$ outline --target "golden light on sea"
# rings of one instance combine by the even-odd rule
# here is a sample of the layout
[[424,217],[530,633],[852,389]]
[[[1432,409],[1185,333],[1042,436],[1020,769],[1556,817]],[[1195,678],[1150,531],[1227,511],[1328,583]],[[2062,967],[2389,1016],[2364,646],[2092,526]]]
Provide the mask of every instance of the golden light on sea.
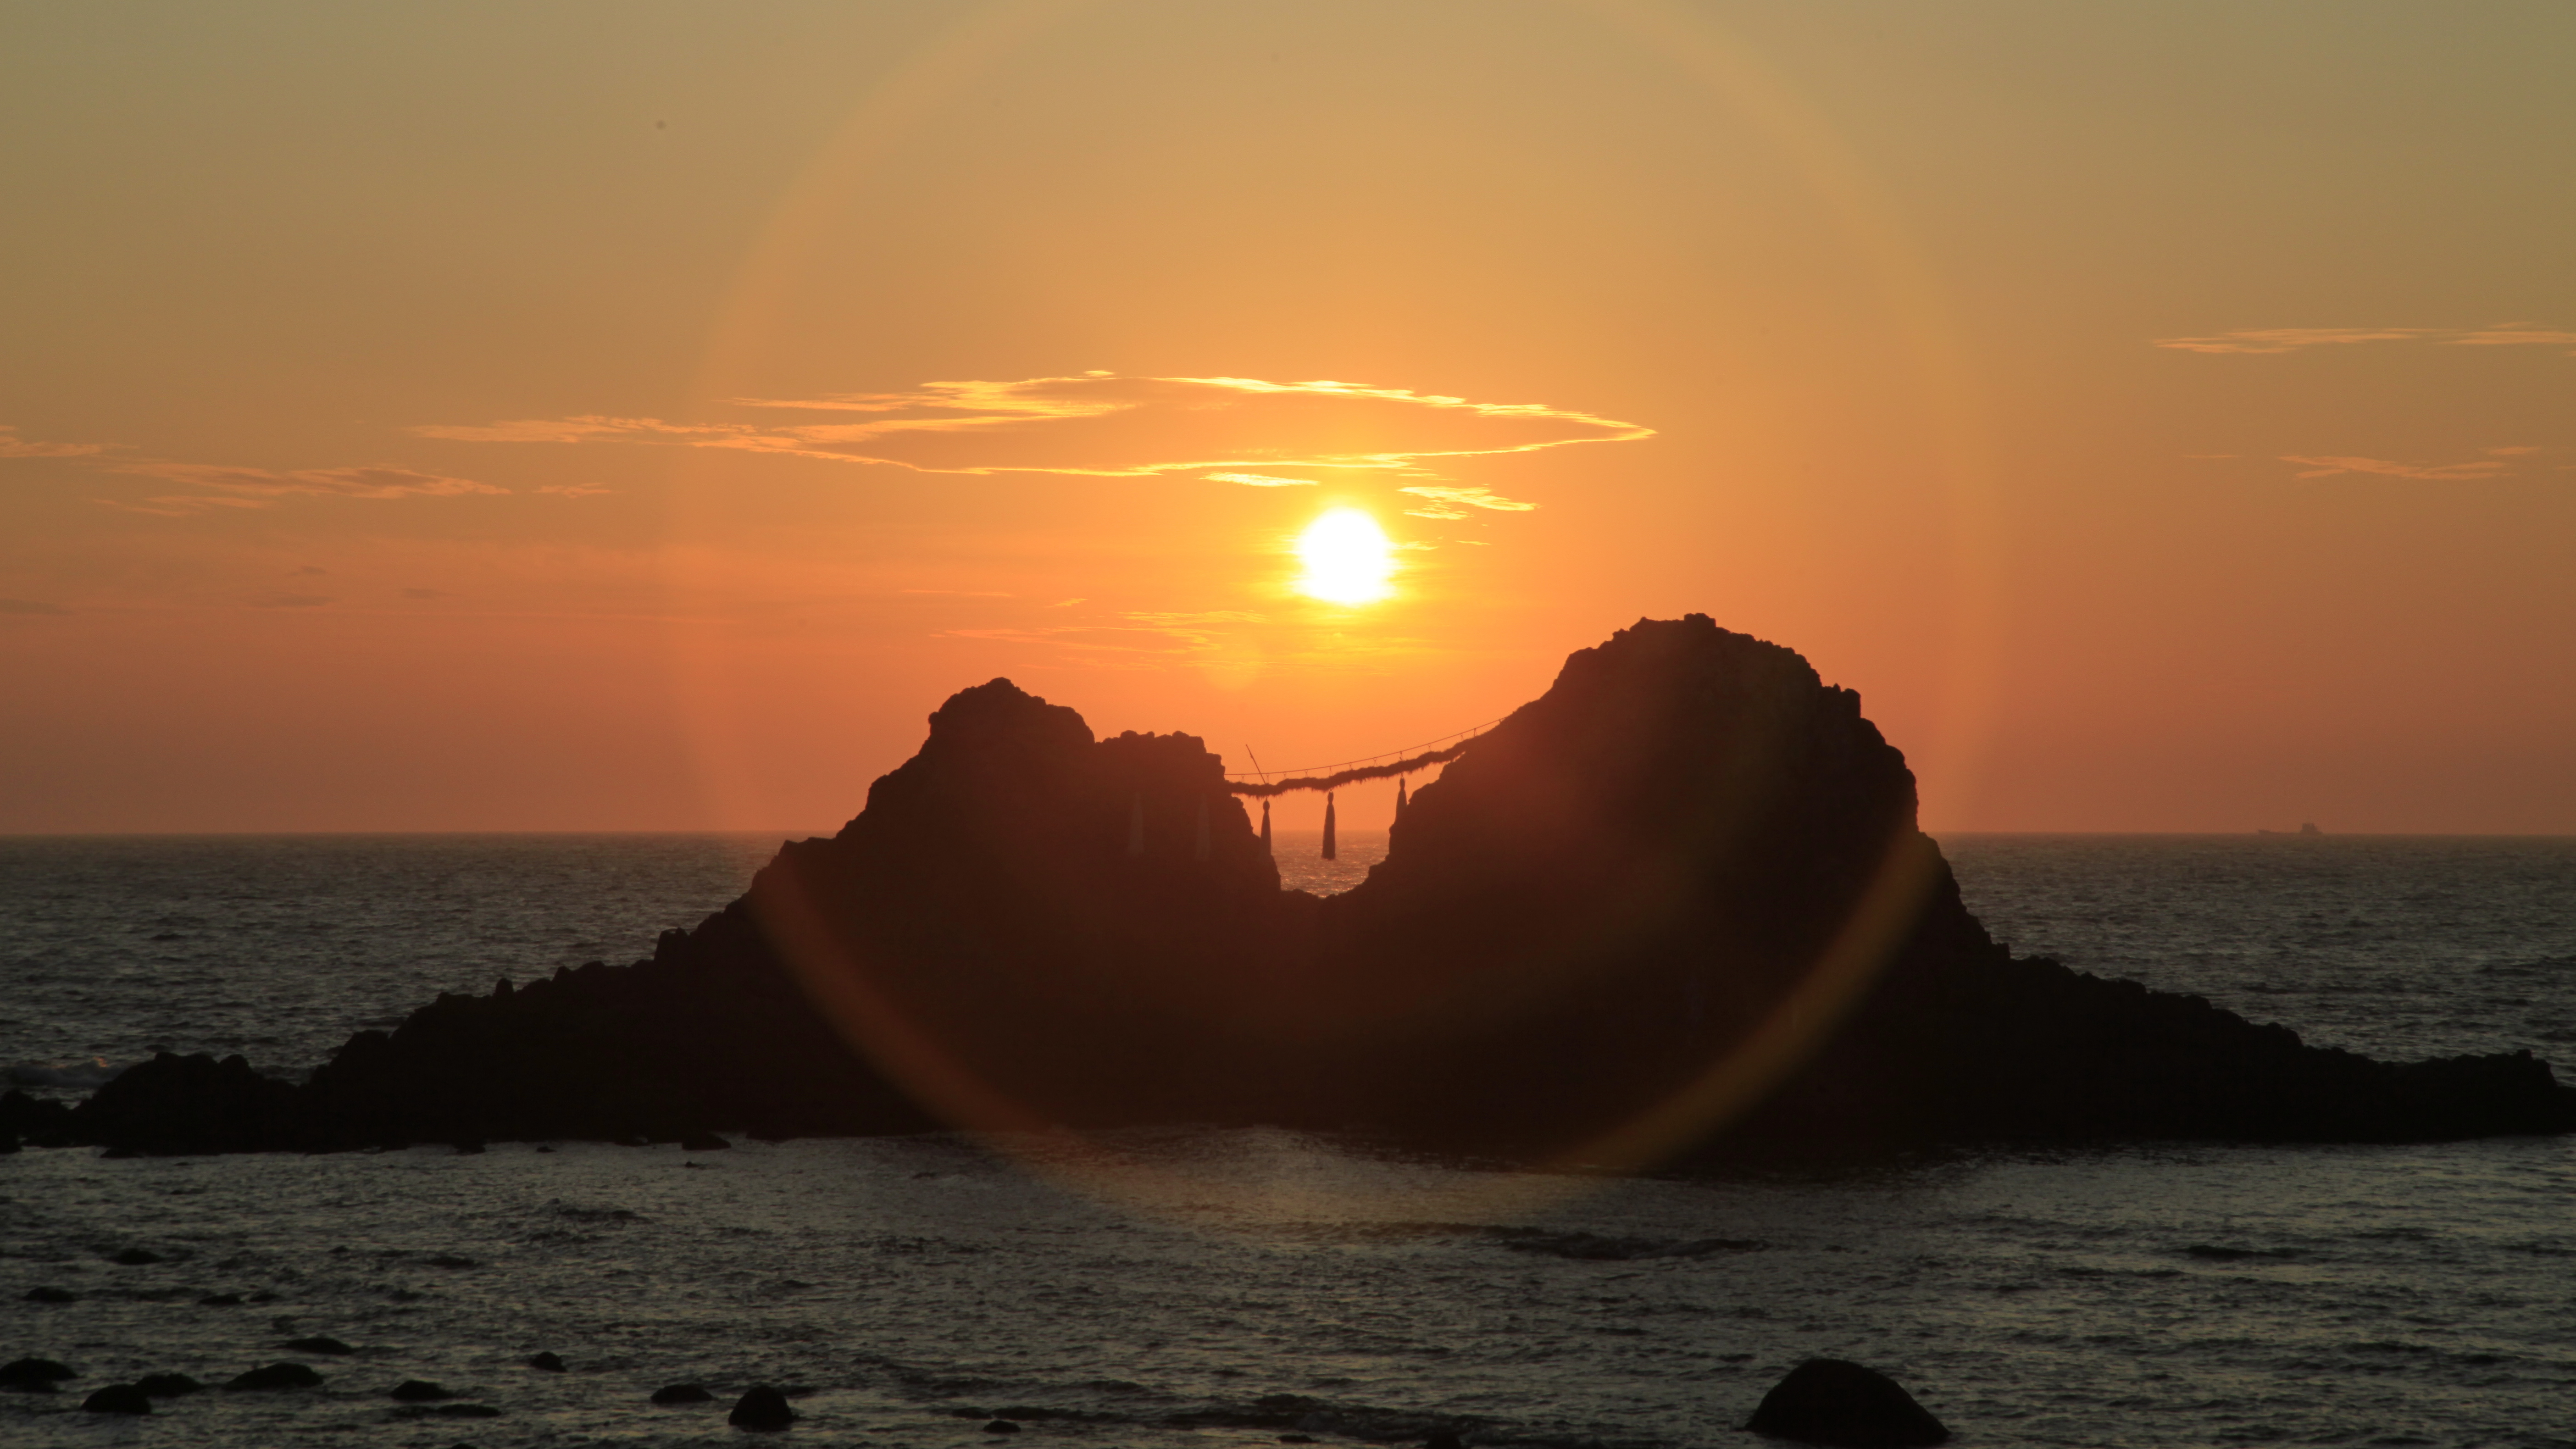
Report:
[[1392,544],[1369,513],[1344,506],[1326,511],[1301,533],[1295,551],[1305,570],[1294,588],[1311,598],[1347,607],[1377,602],[1393,594],[1390,579],[1395,567]]

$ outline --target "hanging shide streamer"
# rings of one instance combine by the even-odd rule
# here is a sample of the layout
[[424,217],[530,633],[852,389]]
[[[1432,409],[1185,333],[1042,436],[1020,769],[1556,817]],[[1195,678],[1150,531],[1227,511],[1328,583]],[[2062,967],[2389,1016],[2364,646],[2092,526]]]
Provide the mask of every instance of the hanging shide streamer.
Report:
[[1260,834],[1262,848],[1265,855],[1273,855],[1273,843],[1269,801],[1265,798],[1262,803]]
[[1407,790],[1405,780],[1399,776],[1395,807],[1395,816],[1400,819],[1407,805]]
[[1336,814],[1333,794],[1328,791],[1323,830],[1321,857],[1328,860],[1337,858],[1336,837]]

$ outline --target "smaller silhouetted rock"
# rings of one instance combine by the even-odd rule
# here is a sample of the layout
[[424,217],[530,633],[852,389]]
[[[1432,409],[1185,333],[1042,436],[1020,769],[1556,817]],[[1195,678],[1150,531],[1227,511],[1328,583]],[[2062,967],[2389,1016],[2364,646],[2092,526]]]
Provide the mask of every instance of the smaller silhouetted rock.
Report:
[[265,1391],[318,1386],[324,1378],[308,1366],[290,1362],[280,1362],[244,1372],[227,1381],[224,1387],[227,1391]]
[[111,1256],[110,1261],[119,1265],[136,1266],[155,1264],[164,1261],[163,1256],[138,1246],[121,1251]]
[[714,1132],[692,1132],[682,1135],[679,1145],[686,1152],[706,1152],[732,1149],[732,1142]]
[[280,1296],[272,1291],[262,1290],[249,1295],[245,1301],[252,1304],[265,1304],[278,1301]]
[[527,1366],[533,1369],[551,1372],[566,1372],[566,1366],[562,1358],[550,1351],[533,1354],[526,1361]]
[[1766,1395],[1744,1428],[1753,1433],[1842,1449],[1898,1449],[1943,1444],[1950,1437],[1947,1429],[1894,1380],[1858,1364],[1836,1359],[1811,1359],[1794,1369]]
[[391,1391],[391,1397],[402,1402],[430,1402],[446,1399],[453,1396],[440,1385],[427,1381],[413,1379],[404,1381]]
[[199,1306],[220,1307],[228,1307],[241,1306],[244,1300],[239,1293],[218,1293],[201,1297],[197,1302]]
[[1317,1442],[1312,1436],[1298,1433],[1290,1433],[1277,1436],[1277,1442],[1288,1444],[1312,1444]]
[[25,1301],[53,1304],[66,1304],[76,1301],[77,1295],[61,1288],[50,1286],[39,1286],[29,1290],[24,1296]]
[[135,1386],[149,1397],[160,1398],[178,1397],[203,1390],[207,1386],[186,1373],[171,1372],[149,1375],[138,1380]]
[[314,1335],[290,1340],[281,1346],[290,1350],[309,1354],[332,1355],[346,1355],[355,1353],[357,1349],[337,1339],[324,1335]]
[[669,1405],[692,1404],[712,1401],[715,1396],[699,1384],[669,1384],[650,1395],[650,1401],[657,1405]]
[[742,1395],[728,1415],[728,1422],[737,1427],[761,1431],[784,1430],[797,1418],[782,1394],[772,1387],[762,1385],[754,1387]]
[[983,1425],[984,1432],[995,1434],[1014,1434],[1022,1432],[1023,1426],[1011,1420],[996,1418]]
[[49,1385],[56,1381],[67,1380],[78,1376],[74,1370],[58,1361],[34,1357],[25,1357],[0,1366],[0,1386],[12,1387],[29,1383],[41,1383]]
[[1424,1449],[1464,1449],[1463,1441],[1454,1433],[1446,1431],[1438,1431],[1429,1435],[1425,1441]]
[[151,1401],[141,1388],[132,1384],[118,1384],[104,1387],[90,1394],[84,1401],[82,1407],[87,1412],[135,1415],[147,1415],[153,1412]]

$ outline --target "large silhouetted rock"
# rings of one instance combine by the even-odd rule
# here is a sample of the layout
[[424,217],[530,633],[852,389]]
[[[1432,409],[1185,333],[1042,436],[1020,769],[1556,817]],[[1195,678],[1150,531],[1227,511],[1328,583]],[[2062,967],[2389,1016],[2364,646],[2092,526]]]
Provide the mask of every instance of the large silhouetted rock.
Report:
[[1839,1449],[1913,1449],[1946,1443],[1950,1436],[1946,1427],[1891,1378],[1863,1366],[1839,1359],[1810,1359],[1793,1370],[1765,1396],[1744,1428],[1753,1433]]
[[1723,1144],[1750,1150],[1944,1138],[2431,1138],[2576,1127],[2575,1097],[2528,1055],[2394,1065],[2312,1048],[2205,1003],[2010,956],[1968,914],[1936,846],[1916,829],[1913,776],[1846,691],[1827,686],[1797,654],[1694,617],[1641,623],[1570,657],[1552,688],[1473,743],[1409,804],[1366,883],[1330,901],[1286,891],[1214,754],[1189,735],[1094,737],[1079,716],[999,680],[958,693],[935,713],[921,752],[871,786],[865,810],[834,837],[786,844],[740,900],[627,967],[598,964],[476,997],[444,995],[393,1030],[358,1034],[301,1089],[257,1077],[238,1059],[160,1057],[127,1073],[67,1116],[25,1099],[0,1100],[0,1126],[35,1139],[161,1152],[572,1137],[709,1146],[720,1129],[760,1138],[1052,1123],[1251,1122],[1370,1128],[1421,1141],[1619,1163]]

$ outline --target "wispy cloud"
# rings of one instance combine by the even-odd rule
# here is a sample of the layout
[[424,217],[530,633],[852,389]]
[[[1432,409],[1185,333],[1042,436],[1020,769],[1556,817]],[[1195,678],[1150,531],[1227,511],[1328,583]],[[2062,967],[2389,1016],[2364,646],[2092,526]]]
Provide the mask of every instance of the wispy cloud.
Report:
[[11,425],[0,425],[0,458],[72,457],[98,454],[113,446],[105,444],[40,442],[19,437],[19,428]]
[[1418,485],[1401,487],[1398,491],[1424,499],[1425,505],[1406,510],[1409,516],[1446,520],[1460,519],[1470,516],[1465,510],[1470,507],[1503,512],[1525,512],[1535,510],[1538,505],[1494,494],[1486,488],[1473,486]]
[[1213,611],[1127,611],[1120,616],[1126,620],[1159,628],[1177,628],[1227,624],[1259,624],[1267,621],[1266,616],[1256,612],[1236,610],[1217,610]]
[[267,508],[290,496],[312,496],[375,499],[505,493],[505,489],[472,480],[402,468],[382,466],[276,471],[246,467],[155,461],[116,463],[111,471],[197,487],[203,492],[154,496],[139,503],[103,498],[100,502],[129,511],[177,517],[223,508]]
[[586,444],[605,442],[724,449],[964,475],[1027,473],[1140,478],[1188,471],[1248,486],[1292,486],[1301,482],[1266,470],[1321,468],[1413,473],[1428,459],[1506,454],[1651,437],[1652,428],[1542,404],[1484,404],[1452,396],[1331,381],[1284,383],[1233,377],[1131,377],[1099,375],[1004,381],[931,382],[906,392],[733,399],[729,405],[766,414],[807,414],[805,420],[689,422],[597,415],[413,428],[419,436],[472,442]]
[[2452,346],[2558,346],[2576,349],[2576,331],[2543,328],[2529,323],[2509,323],[2474,329],[2412,328],[2292,328],[2233,331],[2212,336],[2156,339],[2155,347],[2210,354],[2281,354],[2314,348],[2379,343],[2424,343]]
[[1206,481],[1225,482],[1247,486],[1268,488],[1308,486],[1319,486],[1319,480],[1275,477],[1245,472],[1217,472],[1204,475]]
[[2494,478],[2502,474],[2506,464],[2492,458],[2449,464],[2423,465],[2357,456],[2310,456],[2284,455],[2281,461],[2300,465],[2307,470],[2294,475],[2299,479],[2314,479],[2353,473],[2410,479],[2444,481],[2471,481]]

